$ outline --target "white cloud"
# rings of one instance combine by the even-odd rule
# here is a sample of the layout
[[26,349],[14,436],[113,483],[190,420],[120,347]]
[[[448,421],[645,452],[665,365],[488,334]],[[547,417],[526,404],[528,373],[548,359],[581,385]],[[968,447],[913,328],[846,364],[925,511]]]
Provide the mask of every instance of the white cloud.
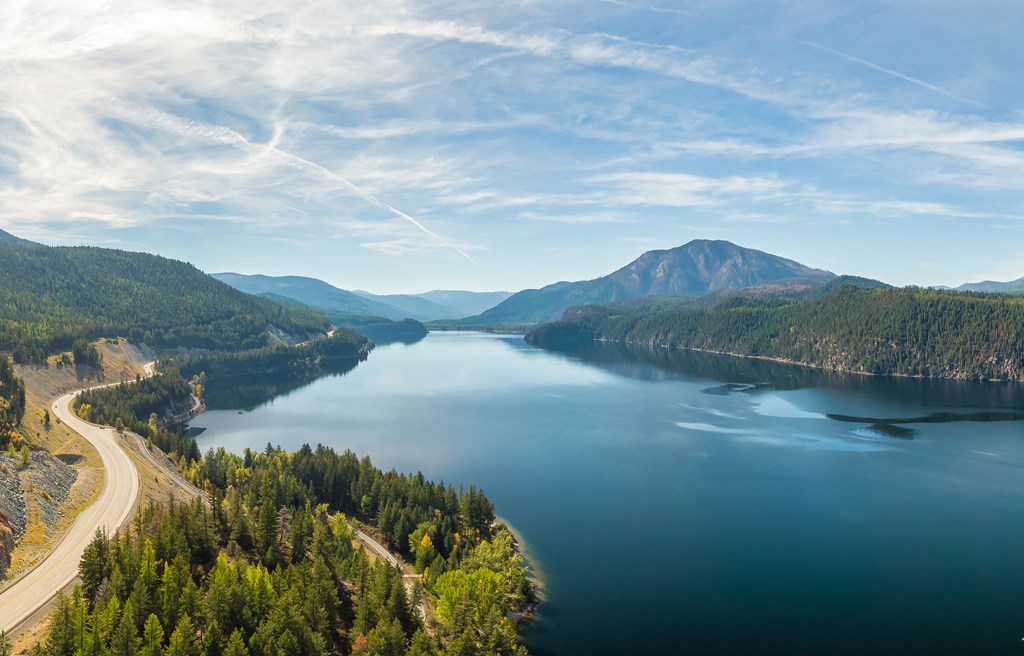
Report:
[[745,201],[761,201],[777,197],[786,189],[787,184],[773,176],[733,176],[714,178],[682,173],[648,172],[622,172],[591,177],[585,182],[608,187],[607,196],[617,204],[630,205],[651,205],[671,207],[697,207],[717,205],[740,196]]

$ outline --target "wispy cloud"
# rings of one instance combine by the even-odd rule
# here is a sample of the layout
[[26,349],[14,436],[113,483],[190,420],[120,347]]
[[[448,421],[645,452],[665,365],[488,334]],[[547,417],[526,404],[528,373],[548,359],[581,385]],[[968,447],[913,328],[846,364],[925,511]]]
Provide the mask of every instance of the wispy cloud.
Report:
[[[284,12],[271,0],[183,5],[169,0],[133,0],[113,4],[44,0],[0,4],[0,223],[60,238],[114,242],[131,235],[142,248],[168,225],[189,221],[189,235],[231,228],[284,240],[299,230],[327,237],[307,248],[319,253],[418,255],[452,268],[483,257],[522,262],[531,238],[566,244],[597,233],[621,243],[639,225],[697,226],[703,231],[758,230],[761,223],[803,239],[796,226],[858,220],[881,224],[916,217],[1015,225],[1024,208],[1017,192],[1024,173],[1024,119],[1007,100],[1018,68],[962,34],[953,58],[939,34],[831,0],[813,0],[813,11],[782,4],[692,2],[683,7],[614,0],[604,2],[436,4],[409,0],[307,0]],[[864,33],[879,34],[857,56],[845,45]],[[1013,15],[996,12],[989,22],[1013,23]],[[649,238],[674,239],[679,232],[666,231]]]
[[721,204],[739,196],[746,202],[766,200],[777,196],[787,187],[786,183],[772,176],[749,177],[735,176],[716,178],[680,173],[648,172],[623,172],[591,177],[585,182],[610,188],[609,193],[616,203],[627,205],[651,205],[671,207],[701,207]]

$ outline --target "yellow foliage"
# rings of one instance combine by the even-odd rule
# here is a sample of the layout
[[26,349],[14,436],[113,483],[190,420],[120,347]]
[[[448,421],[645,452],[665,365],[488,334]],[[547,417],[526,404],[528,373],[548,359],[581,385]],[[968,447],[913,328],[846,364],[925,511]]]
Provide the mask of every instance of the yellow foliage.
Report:
[[421,542],[421,546],[425,548],[429,549],[433,548],[433,544],[431,539],[428,534],[424,534]]

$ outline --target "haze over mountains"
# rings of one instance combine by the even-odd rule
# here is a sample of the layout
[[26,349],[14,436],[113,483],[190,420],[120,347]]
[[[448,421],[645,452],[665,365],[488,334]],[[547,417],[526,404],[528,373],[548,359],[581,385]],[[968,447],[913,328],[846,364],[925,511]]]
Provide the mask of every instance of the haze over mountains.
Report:
[[993,292],[998,293],[1024,293],[1024,277],[1015,280],[1006,282],[990,281],[984,281],[976,283],[966,283],[956,288],[956,291]]
[[409,318],[424,321],[455,319],[483,311],[510,296],[511,292],[477,292],[446,290],[437,290],[419,294],[376,295],[366,291],[349,291],[335,287],[319,279],[299,276],[286,276],[246,275],[226,272],[211,274],[215,278],[243,292],[275,298],[280,301],[282,297],[319,309],[335,319],[344,321],[349,315],[374,316],[394,320]]

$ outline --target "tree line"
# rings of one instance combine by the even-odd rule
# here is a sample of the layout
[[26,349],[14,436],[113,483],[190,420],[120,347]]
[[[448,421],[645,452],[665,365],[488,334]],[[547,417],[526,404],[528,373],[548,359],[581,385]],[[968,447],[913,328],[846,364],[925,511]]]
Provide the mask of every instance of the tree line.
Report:
[[270,373],[314,372],[331,369],[365,359],[372,345],[368,338],[345,328],[337,328],[330,336],[317,338],[301,344],[289,346],[285,345],[265,346],[258,348],[233,352],[221,351],[210,351],[174,356],[159,363],[161,370],[169,368],[176,369],[187,379],[204,373],[207,381],[221,380],[235,376]]
[[594,339],[781,359],[837,371],[959,379],[1024,380],[1024,297],[917,289],[871,288],[842,285],[819,297],[807,299],[772,295],[733,297],[710,307],[661,310],[599,306],[572,308],[558,321],[537,327],[526,336],[528,341],[542,346],[567,340]]
[[198,460],[201,454],[194,439],[178,430],[165,428],[166,420],[178,412],[189,410],[192,404],[192,389],[177,371],[170,371],[163,375],[83,391],[72,402],[77,415],[90,422],[112,426],[120,430],[128,429],[146,438],[175,460],[183,459],[186,464]]
[[20,425],[25,412],[26,395],[24,382],[15,373],[12,361],[6,354],[0,354],[0,446],[6,446],[9,442],[14,431]]

